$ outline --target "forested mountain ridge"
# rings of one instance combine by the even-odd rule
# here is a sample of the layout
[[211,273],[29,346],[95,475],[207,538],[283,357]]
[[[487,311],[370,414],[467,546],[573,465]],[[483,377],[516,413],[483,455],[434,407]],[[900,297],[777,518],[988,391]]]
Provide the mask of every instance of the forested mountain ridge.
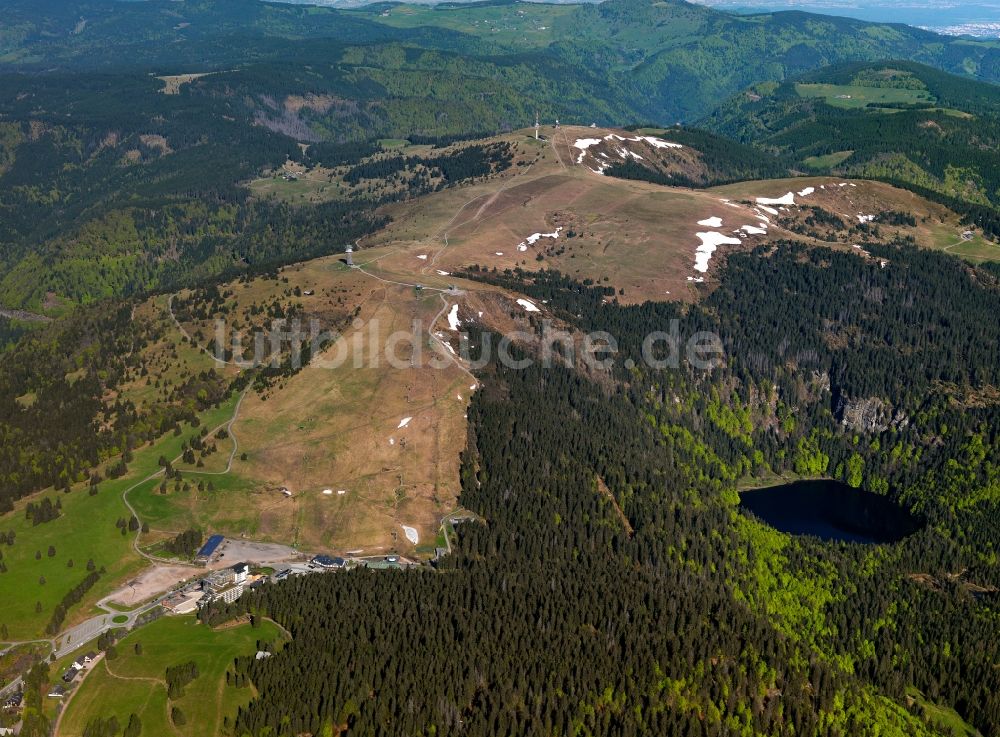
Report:
[[996,235],[999,223],[996,211],[1000,201],[1000,88],[960,78],[909,61],[872,64],[849,64],[813,72],[780,84],[763,83],[732,99],[701,122],[709,129],[789,160],[789,164],[801,171],[879,179],[927,194],[970,216],[970,220]]
[[[327,252],[368,232],[380,221],[374,213],[377,197],[332,201],[311,208],[294,208],[280,202],[255,200],[246,186],[252,178],[290,162],[327,162],[331,149],[354,163],[380,148],[369,136],[407,136],[437,141],[440,133],[455,135],[487,121],[495,128],[527,113],[522,102],[512,117],[496,106],[489,113],[476,88],[463,91],[461,64],[445,60],[453,75],[451,92],[469,97],[468,114],[437,123],[439,111],[447,105],[419,97],[386,99],[380,83],[348,80],[346,73],[331,71],[337,95],[300,97],[298,107],[262,94],[256,80],[298,79],[304,68],[273,66],[185,83],[178,94],[162,94],[167,82],[144,75],[11,75],[0,77],[4,103],[0,103],[0,257],[5,273],[0,280],[0,303],[9,308],[48,309],[189,284],[211,277],[267,267]],[[311,158],[297,143],[321,141],[324,136],[334,141],[359,138],[362,146],[317,146]],[[424,81],[435,76],[429,71],[420,73]]]
[[[376,139],[439,140],[507,131],[531,124],[535,115],[585,123],[689,119],[707,112],[718,98],[759,80],[778,80],[832,60],[907,56],[992,79],[995,50],[989,43],[945,41],[923,31],[792,13],[739,17],[684,3],[619,0],[587,6],[492,3],[432,8],[389,4],[351,11],[229,0],[130,3],[94,0],[78,5],[11,0],[3,9],[10,20],[0,38],[0,100],[0,256],[6,275],[0,282],[0,303],[9,308],[47,309],[179,284],[322,253],[321,228],[335,226],[337,242],[347,242],[374,226],[373,202],[329,202],[307,212],[253,199],[244,185],[266,170],[308,157],[299,144],[373,143]],[[967,185],[964,163],[917,177],[903,161],[850,169],[855,174],[907,181],[965,203],[988,204],[990,186]],[[787,150],[772,163],[762,159],[746,172],[767,177],[788,170]],[[714,146],[722,158],[748,155],[704,139],[689,144]],[[942,128],[970,125],[951,117],[938,122]],[[282,224],[270,238],[268,221]],[[170,218],[151,216],[169,206]]]
[[[435,7],[382,4],[353,11],[229,0],[127,3],[93,0],[71,10],[59,2],[28,3],[22,0],[7,0],[5,11],[12,20],[0,41],[0,66],[10,69],[95,68],[139,68],[160,73],[218,71],[255,61],[278,60],[305,55],[317,40],[368,46],[389,43],[483,57],[534,58],[537,65],[547,59],[605,79],[608,90],[626,93],[644,118],[664,123],[693,119],[709,111],[718,100],[763,79],[780,79],[828,64],[859,59],[909,58],[988,80],[1000,80],[1000,52],[993,43],[952,39],[916,29],[792,12],[739,17],[677,0],[654,3],[643,0],[615,0],[595,5],[539,5],[507,2]],[[552,113],[565,115],[559,99],[551,99]],[[598,123],[620,122],[604,118],[594,111]]]

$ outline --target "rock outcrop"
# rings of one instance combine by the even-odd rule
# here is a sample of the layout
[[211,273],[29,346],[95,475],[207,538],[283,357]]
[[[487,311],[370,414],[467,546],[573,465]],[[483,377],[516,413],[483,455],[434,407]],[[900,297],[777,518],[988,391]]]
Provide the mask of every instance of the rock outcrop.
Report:
[[900,410],[896,410],[891,406],[878,397],[851,400],[845,397],[841,397],[836,408],[836,415],[843,426],[854,431],[867,434],[880,433],[890,428],[899,429],[905,428],[909,423],[909,418]]

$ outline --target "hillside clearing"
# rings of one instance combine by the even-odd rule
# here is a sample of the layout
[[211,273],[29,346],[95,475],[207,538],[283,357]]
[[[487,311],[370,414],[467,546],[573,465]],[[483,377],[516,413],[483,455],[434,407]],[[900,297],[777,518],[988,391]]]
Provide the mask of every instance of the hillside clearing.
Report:
[[[255,654],[257,641],[280,642],[282,634],[277,626],[265,620],[258,629],[247,624],[216,631],[187,617],[165,617],[124,638],[117,646],[118,658],[109,661],[106,656],[79,686],[61,722],[59,733],[61,737],[76,737],[82,735],[88,722],[97,717],[107,718],[113,715],[124,725],[132,712],[141,717],[144,737],[202,736],[222,733],[222,716],[234,716],[239,705],[248,701],[253,691],[225,685],[225,676],[235,657]],[[168,701],[165,677],[166,668],[192,661],[197,664],[199,676],[185,687],[183,697]],[[186,718],[186,725],[171,724],[170,710],[174,707],[181,708]],[[140,655],[135,652],[137,642],[143,647]]]

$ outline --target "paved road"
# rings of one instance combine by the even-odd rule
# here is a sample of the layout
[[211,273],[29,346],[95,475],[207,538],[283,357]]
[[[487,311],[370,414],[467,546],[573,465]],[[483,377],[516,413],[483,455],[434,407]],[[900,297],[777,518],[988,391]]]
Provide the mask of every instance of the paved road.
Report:
[[13,694],[20,691],[20,686],[22,682],[22,679],[19,675],[16,679],[6,686],[0,689],[0,700],[4,699]]
[[[63,632],[56,640],[57,647],[56,656],[60,658],[73,652],[97,637],[112,629],[119,628],[131,629],[135,624],[138,618],[158,605],[163,595],[159,595],[152,601],[140,607],[129,612],[119,612],[107,607],[104,600],[98,602],[98,606],[105,609],[107,613],[93,617]],[[114,619],[121,616],[128,618],[123,622],[115,623]]]
[[[90,618],[66,630],[52,640],[38,640],[29,642],[47,642],[52,647],[57,658],[65,657],[111,629],[120,628],[130,629],[134,627],[138,618],[158,605],[164,595],[159,595],[153,600],[129,612],[117,612],[106,605],[106,598],[96,604],[107,613]],[[0,690],[0,698],[13,692],[21,681],[20,677]],[[114,623],[114,618],[125,615],[125,622]],[[13,643],[13,645],[28,644],[29,641]]]

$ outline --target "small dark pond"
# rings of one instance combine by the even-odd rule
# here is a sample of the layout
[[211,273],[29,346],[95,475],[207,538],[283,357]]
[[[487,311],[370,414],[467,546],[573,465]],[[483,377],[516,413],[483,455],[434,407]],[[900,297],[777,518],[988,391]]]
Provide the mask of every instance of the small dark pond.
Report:
[[888,498],[831,480],[809,480],[744,492],[741,496],[741,507],[776,529],[791,534],[815,536],[828,541],[841,541],[871,544],[896,542],[920,529],[922,522]]

